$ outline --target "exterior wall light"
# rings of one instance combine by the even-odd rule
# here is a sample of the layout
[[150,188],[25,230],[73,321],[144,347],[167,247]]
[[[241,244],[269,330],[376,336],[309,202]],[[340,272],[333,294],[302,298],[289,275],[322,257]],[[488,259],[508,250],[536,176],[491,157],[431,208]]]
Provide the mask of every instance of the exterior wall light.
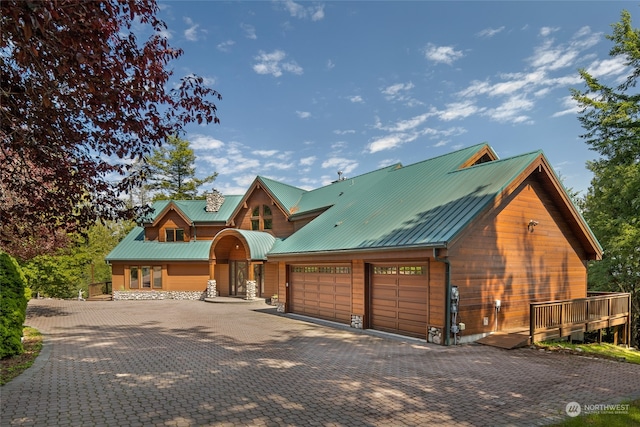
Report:
[[539,224],[538,221],[532,220],[530,220],[527,227],[529,232],[533,233],[535,226],[537,226]]

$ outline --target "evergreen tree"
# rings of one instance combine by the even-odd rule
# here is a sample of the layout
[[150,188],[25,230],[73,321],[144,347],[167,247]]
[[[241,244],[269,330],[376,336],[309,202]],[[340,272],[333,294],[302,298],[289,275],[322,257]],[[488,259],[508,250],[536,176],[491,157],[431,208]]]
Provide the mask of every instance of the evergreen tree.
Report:
[[615,44],[609,53],[611,57],[622,60],[629,68],[629,74],[623,82],[617,85],[607,85],[583,69],[579,72],[587,87],[584,92],[573,90],[573,96],[582,109],[579,119],[586,132],[582,137],[590,147],[600,155],[598,159],[588,162],[587,166],[594,175],[583,205],[585,217],[604,248],[603,260],[591,263],[589,267],[589,287],[594,290],[631,292],[633,317],[632,338],[637,345],[638,341],[640,302],[640,94],[635,86],[640,75],[640,30],[633,28],[630,13],[626,10],[621,13],[621,21],[612,25],[614,32],[606,37]]
[[194,164],[196,157],[188,141],[174,136],[170,136],[167,143],[154,151],[153,155],[148,160],[150,171],[150,176],[148,188],[157,192],[154,196],[154,200],[167,199],[175,199],[179,200],[194,199],[198,198],[198,189],[201,185],[214,181],[218,174],[215,173],[202,179],[196,178],[196,172]]

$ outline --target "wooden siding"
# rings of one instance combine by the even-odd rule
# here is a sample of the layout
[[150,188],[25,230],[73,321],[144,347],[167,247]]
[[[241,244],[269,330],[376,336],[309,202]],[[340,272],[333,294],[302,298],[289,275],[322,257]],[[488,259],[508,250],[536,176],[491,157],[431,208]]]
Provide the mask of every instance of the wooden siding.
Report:
[[290,236],[294,231],[294,225],[288,221],[286,216],[278,207],[265,191],[261,189],[256,189],[246,201],[246,207],[241,208],[234,219],[236,227],[241,229],[252,230],[251,222],[252,212],[255,207],[266,205],[271,208],[272,216],[272,229],[268,230],[259,230],[272,233],[274,236],[282,238]]
[[112,290],[125,290],[125,263],[117,263],[113,262],[112,265],[112,279],[111,277],[112,285]]
[[263,297],[268,298],[275,294],[279,294],[278,285],[278,263],[266,263],[264,266],[264,293]]
[[209,265],[207,261],[202,263],[172,263],[167,266],[167,284],[163,283],[163,290],[168,291],[206,291],[207,283],[209,279]]
[[156,240],[164,242],[166,237],[165,229],[171,228],[184,229],[184,241],[190,241],[192,237],[192,226],[184,220],[176,211],[170,210],[158,221],[155,227],[150,226],[145,228],[145,236],[146,240],[154,241]]
[[289,279],[287,269],[287,264],[284,262],[278,262],[278,289],[279,301],[285,304],[285,311],[289,311],[288,306],[288,287],[287,287]]
[[215,264],[215,276],[217,291],[219,296],[229,296],[230,285],[230,281],[229,264],[226,263],[222,264]]
[[196,225],[195,230],[195,234],[196,240],[211,240],[221,231],[227,227],[220,226]]
[[446,284],[446,263],[431,260],[429,267],[429,294],[428,299],[429,303],[428,314],[428,326],[432,326],[438,328],[444,328],[445,324],[445,306],[446,302],[445,298]]
[[[585,254],[554,202],[536,179],[534,174],[525,180],[511,195],[469,227],[469,231],[449,249],[448,253],[451,264],[451,282],[460,290],[460,321],[467,325],[466,334],[471,334],[494,331],[496,327],[495,300],[501,300],[501,309],[497,314],[497,330],[528,328],[530,302],[576,298],[586,297],[586,268],[583,261]],[[531,233],[527,227],[530,220],[538,221]],[[484,317],[488,317],[488,325],[483,324]]]
[[351,268],[352,274],[351,303],[351,313],[360,316],[365,316],[365,308],[366,304],[365,295],[365,264],[363,260],[353,259]]

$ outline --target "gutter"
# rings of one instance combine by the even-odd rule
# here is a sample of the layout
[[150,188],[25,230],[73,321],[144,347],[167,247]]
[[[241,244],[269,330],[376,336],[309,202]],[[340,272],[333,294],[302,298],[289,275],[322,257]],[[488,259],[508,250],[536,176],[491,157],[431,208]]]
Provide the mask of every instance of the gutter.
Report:
[[445,294],[445,320],[444,324],[445,344],[446,346],[450,346],[451,325],[450,326],[451,309],[451,288],[450,261],[446,258],[438,258],[438,248],[433,248],[433,255],[435,260],[439,262],[443,262],[445,265],[445,283],[446,287]]

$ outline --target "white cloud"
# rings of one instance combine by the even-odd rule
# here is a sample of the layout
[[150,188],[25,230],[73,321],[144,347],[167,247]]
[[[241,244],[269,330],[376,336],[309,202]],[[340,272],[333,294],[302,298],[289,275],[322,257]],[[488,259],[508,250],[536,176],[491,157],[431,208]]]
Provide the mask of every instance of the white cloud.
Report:
[[195,135],[190,135],[188,139],[192,148],[195,150],[214,150],[219,149],[225,146],[224,142],[209,136],[200,134],[193,134]]
[[311,156],[303,158],[302,158],[299,160],[299,164],[303,166],[310,166],[315,163],[316,159],[317,159],[316,156]]
[[364,103],[363,99],[361,96],[357,95],[356,96],[352,96],[348,97],[349,101],[350,101],[353,103]]
[[491,109],[487,109],[486,114],[490,118],[499,122],[522,123],[532,123],[531,118],[521,113],[532,109],[534,105],[532,101],[518,95],[510,98],[497,107]]
[[184,35],[187,40],[192,41],[198,41],[199,39],[199,33],[206,32],[201,30],[199,31],[198,29],[200,24],[196,24],[192,19],[188,17],[184,17],[183,19],[185,23],[190,27],[184,31]]
[[291,0],[285,0],[277,3],[283,4],[284,9],[288,11],[292,17],[303,19],[310,19],[313,21],[318,21],[324,19],[324,4],[309,6],[306,7],[302,5]]
[[401,120],[392,125],[388,126],[383,126],[378,119],[375,125],[375,128],[378,129],[396,133],[401,132],[406,132],[414,129],[424,123],[431,115],[431,113],[425,113],[405,120]]
[[627,68],[622,58],[617,57],[608,59],[595,61],[587,67],[587,72],[594,77],[599,78],[607,76],[615,76],[623,74]]
[[477,34],[478,37],[486,38],[490,38],[501,32],[505,29],[505,25],[495,29],[493,28],[487,28],[482,30],[478,33]]
[[296,115],[297,114],[299,118],[304,119],[312,117],[310,112],[302,111],[296,111]]
[[381,151],[392,149],[404,144],[405,140],[403,135],[397,134],[393,134],[377,138],[367,145],[367,151],[370,153],[375,153]]
[[437,63],[444,63],[450,65],[455,61],[463,57],[462,51],[457,51],[451,46],[437,46],[431,43],[429,43],[424,50],[425,57],[430,60]]
[[331,168],[337,171],[342,171],[344,175],[346,175],[354,171],[359,165],[357,161],[345,158],[337,157],[330,157],[322,163],[322,168]]
[[264,169],[269,170],[288,170],[293,168],[295,166],[291,163],[281,162],[269,162],[263,165]]
[[574,100],[572,96],[568,95],[562,99],[561,104],[564,108],[563,110],[554,113],[551,117],[559,117],[571,114],[576,116],[580,110],[578,103]]
[[220,43],[216,46],[218,50],[225,52],[228,52],[233,45],[235,45],[235,41],[231,40],[228,40]]
[[543,37],[547,37],[553,33],[559,30],[559,28],[557,27],[541,27],[539,31],[539,35]]
[[406,83],[397,83],[386,87],[381,89],[382,93],[388,101],[404,103],[407,106],[412,107],[420,105],[424,105],[422,102],[416,99],[411,96],[411,90],[416,86],[411,82]]
[[296,61],[289,61],[283,62],[286,57],[286,53],[281,50],[276,50],[270,53],[262,51],[253,59],[257,61],[253,66],[254,71],[259,74],[270,74],[275,77],[279,77],[283,75],[283,71],[298,75],[303,74],[303,69],[294,62]]
[[414,84],[411,82],[407,83],[398,83],[387,87],[382,89],[382,93],[388,97],[388,99],[397,97],[399,93],[410,90],[414,88]]
[[172,32],[170,30],[166,29],[163,29],[156,32],[161,37],[165,39],[170,40],[173,36]]
[[338,135],[355,134],[356,132],[356,131],[352,129],[347,129],[349,130],[334,130],[333,133]]
[[255,150],[254,149],[253,154],[263,157],[272,157],[276,155],[279,151],[277,150]]
[[335,68],[335,63],[330,59],[329,59],[326,66],[328,70],[330,70],[334,68]]
[[254,40],[257,39],[256,31],[254,27],[253,26],[249,24],[241,23],[240,25],[242,30],[244,31],[245,35],[246,38]]
[[437,114],[440,119],[444,121],[449,121],[457,119],[466,118],[475,114],[483,110],[483,108],[477,107],[473,102],[466,100],[468,101],[450,103],[446,105],[446,109],[440,111],[439,110]]
[[570,47],[560,46],[554,46],[552,41],[546,41],[543,45],[536,48],[534,54],[530,59],[532,65],[537,68],[545,68],[550,70],[554,70],[572,66],[579,55],[579,50]]

